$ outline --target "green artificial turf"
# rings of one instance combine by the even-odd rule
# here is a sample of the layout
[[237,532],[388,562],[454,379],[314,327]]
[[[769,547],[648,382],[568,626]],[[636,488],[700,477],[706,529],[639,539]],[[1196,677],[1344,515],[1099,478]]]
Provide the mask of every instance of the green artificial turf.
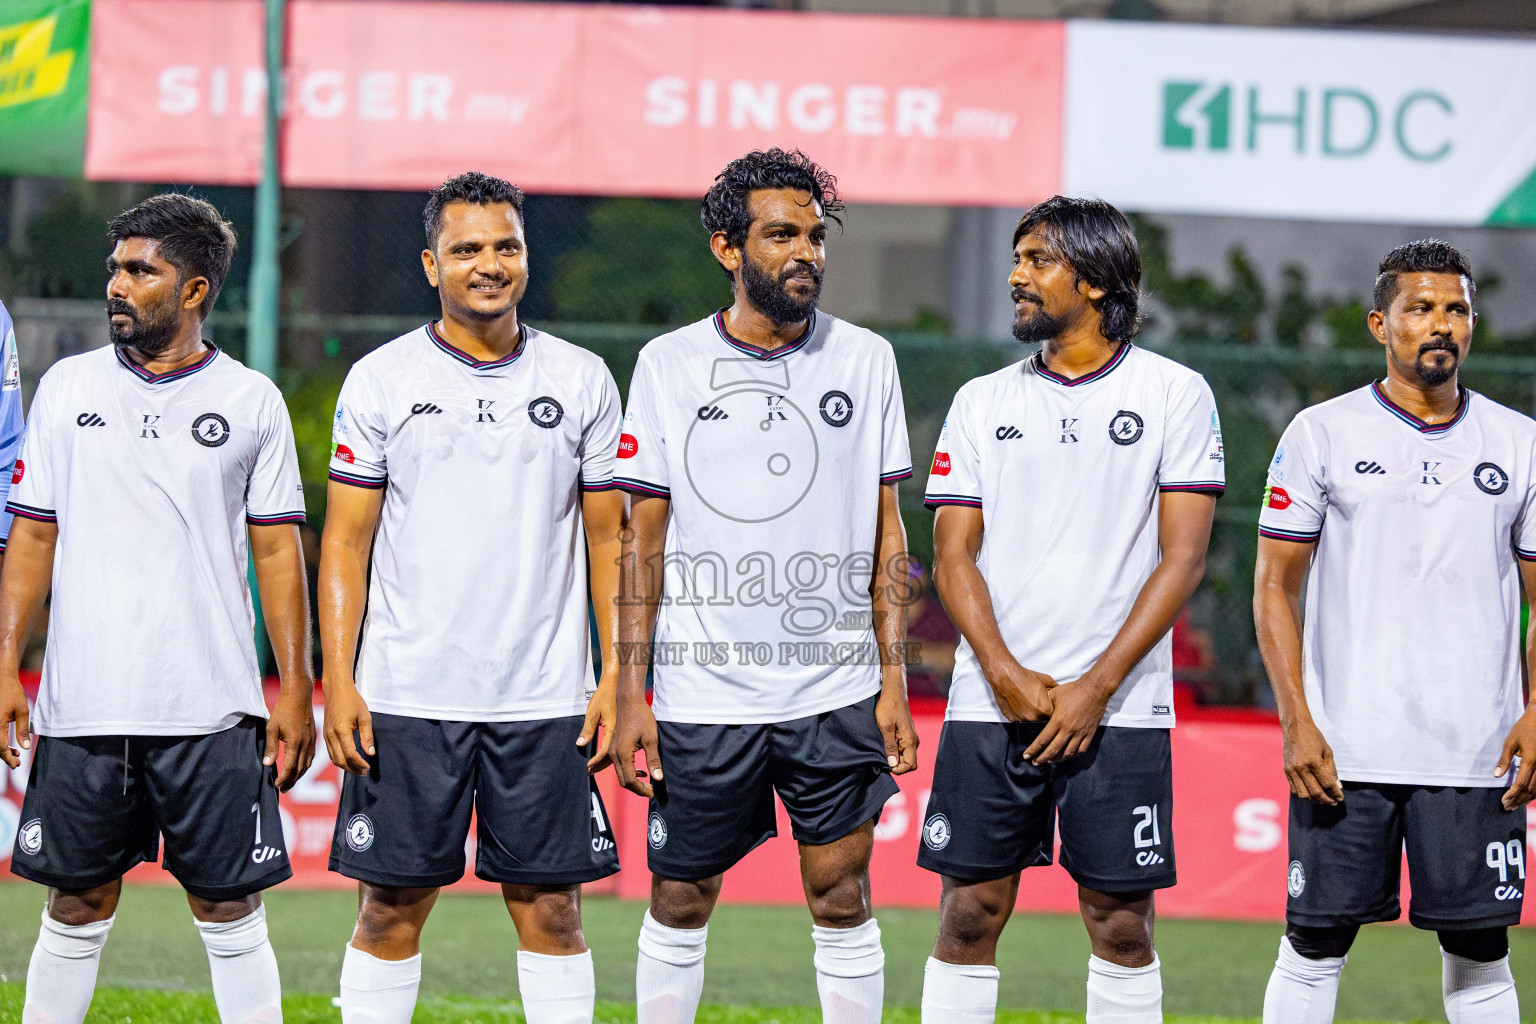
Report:
[[[181,893],[174,888],[132,887],[126,891],[103,956],[92,1023],[214,1021],[205,954]],[[710,928],[703,1022],[817,1022],[810,921],[802,908],[724,906],[718,908]],[[515,934],[498,898],[448,895],[440,900],[424,933],[422,997],[416,1023],[521,1021],[516,1008]],[[1156,931],[1168,1014],[1256,1019],[1280,934],[1279,925],[1161,920]],[[1009,925],[1000,950],[1000,1006],[1025,1012],[999,1014],[1006,1024],[1064,1024],[1081,1019],[1088,948],[1080,920],[1064,915],[1018,915]],[[267,895],[269,927],[289,998],[284,1010],[287,1023],[340,1020],[331,1003],[355,913],[355,895],[349,892],[305,892],[279,889]],[[1351,955],[1339,996],[1339,1019],[1380,1021],[1441,1020],[1440,961],[1434,936],[1404,927],[1365,928]],[[632,1021],[635,942],[644,905],[604,898],[585,901],[586,938],[594,953],[602,1021]],[[886,949],[887,1021],[916,1023],[924,963],[934,935],[933,913],[887,909],[878,912]],[[28,882],[0,882],[0,1024],[18,1022],[26,966],[35,939],[44,890]],[[1512,930],[1512,957],[1525,1018],[1536,1022],[1536,929]]]

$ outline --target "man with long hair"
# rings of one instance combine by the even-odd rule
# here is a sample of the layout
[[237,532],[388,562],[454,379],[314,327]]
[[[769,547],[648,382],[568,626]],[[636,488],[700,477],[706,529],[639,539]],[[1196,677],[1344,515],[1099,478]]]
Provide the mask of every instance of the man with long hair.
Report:
[[962,634],[917,862],[944,877],[938,937],[926,971],[922,1009],[924,1024],[976,1024],[993,1021],[997,991],[996,945],[1014,905],[1023,868],[1050,863],[1058,824],[1062,863],[1079,887],[1079,902],[1092,945],[1087,988],[1088,1022],[1160,1022],[1161,982],[1153,940],[1153,892],[1175,884],[1170,729],[1174,724],[1169,630],[1203,575],[1216,498],[1224,488],[1224,457],[1213,395],[1198,373],[1131,344],[1138,328],[1139,249],[1126,218],[1104,202],[1056,197],[1029,209],[1014,232],[1014,336],[1041,349],[1026,360],[965,384],[950,409],[929,478],[926,504],[935,509],[935,577],[941,598]]

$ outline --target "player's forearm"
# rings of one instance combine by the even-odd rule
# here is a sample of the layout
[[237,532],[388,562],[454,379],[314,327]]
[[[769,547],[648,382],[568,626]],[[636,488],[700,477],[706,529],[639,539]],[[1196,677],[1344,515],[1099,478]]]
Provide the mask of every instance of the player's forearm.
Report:
[[1287,728],[1312,722],[1304,691],[1302,663],[1303,644],[1299,592],[1293,593],[1283,583],[1268,581],[1260,577],[1255,580],[1254,613],[1257,640],[1262,660],[1274,694],[1282,724]]
[[1089,674],[1110,694],[1114,693],[1133,669],[1171,629],[1181,611],[1196,591],[1205,574],[1205,559],[1203,550],[1165,556],[1144,584],[1126,620],[1102,655],[1097,659]]
[[[296,525],[251,527],[255,545],[254,564],[265,622],[283,691],[312,692],[310,613],[302,550]],[[279,530],[282,534],[264,543],[256,539],[258,535]]]
[[999,661],[1013,657],[1000,631],[986,582],[973,558],[963,553],[951,554],[936,552],[934,571],[935,584],[943,604],[953,623],[970,645],[984,674],[990,676],[992,672],[990,667]]
[[[620,584],[618,589],[617,642],[619,658],[618,693],[619,701],[644,700],[645,686],[658,605],[663,585],[662,563],[665,543],[665,515],[657,523],[655,515],[637,515],[633,509],[624,536],[620,559]],[[662,499],[644,499],[648,502]]]
[[20,660],[50,587],[58,526],[18,518],[13,525],[4,561],[0,566],[0,672],[15,674],[19,668]]
[[617,659],[618,610],[621,582],[622,531],[624,527],[624,504],[622,493],[611,491],[587,495],[583,500],[583,516],[588,546],[589,586],[599,641],[603,676],[611,678]]
[[914,595],[907,567],[906,534],[900,514],[895,485],[884,485],[881,490],[880,513],[877,529],[875,565],[871,580],[871,614],[882,667],[882,692],[906,697],[906,667],[905,644],[907,623],[906,611]]
[[328,696],[336,686],[353,686],[353,669],[366,599],[368,553],[348,544],[323,539],[320,568],[317,581],[318,617],[322,648],[322,687]]

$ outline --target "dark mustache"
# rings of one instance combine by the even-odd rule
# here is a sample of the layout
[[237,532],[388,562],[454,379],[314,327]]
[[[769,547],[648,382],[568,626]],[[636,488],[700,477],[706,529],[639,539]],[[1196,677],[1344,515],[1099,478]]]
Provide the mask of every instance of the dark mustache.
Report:
[[780,276],[780,285],[786,283],[792,278],[803,272],[808,273],[814,283],[820,284],[822,280],[822,273],[814,264],[799,264],[799,265],[785,270]]
[[114,299],[108,299],[106,306],[106,310],[109,317],[115,315],[125,315],[137,321],[138,317],[137,310],[125,301]]
[[1043,301],[1040,296],[1020,288],[1014,288],[1010,293],[1013,301],[1016,303],[1020,301],[1027,300],[1043,306]]
[[1418,352],[1421,356],[1430,352],[1437,351],[1446,351],[1459,357],[1459,349],[1452,341],[1436,339],[1426,342],[1421,345]]

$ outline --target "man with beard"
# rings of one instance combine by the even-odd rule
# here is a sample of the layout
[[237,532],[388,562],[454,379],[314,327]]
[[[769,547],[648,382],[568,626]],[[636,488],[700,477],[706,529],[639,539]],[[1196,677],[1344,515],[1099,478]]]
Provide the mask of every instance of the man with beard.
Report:
[[[1475,283],[1465,256],[1444,242],[1426,239],[1395,248],[1380,263],[1368,325],[1386,351],[1386,378],[1299,413],[1284,434],[1270,467],[1261,521],[1254,603],[1259,644],[1280,711],[1290,803],[1287,927],[1263,1005],[1265,1024],[1325,1024],[1332,1020],[1340,975],[1360,925],[1400,917],[1399,878],[1405,846],[1412,887],[1411,924],[1439,933],[1445,1009],[1450,1024],[1514,1024],[1519,1018],[1506,929],[1520,921],[1525,874],[1526,805],[1536,794],[1536,702],[1527,707],[1521,664],[1521,592],[1536,594],[1536,422],[1457,384],[1475,327]],[[1525,659],[1536,671],[1536,656],[1528,642]]]
[[[100,953],[112,925],[125,871],[155,857],[163,834],[166,868],[182,885],[208,953],[218,1014],[226,1024],[281,1021],[280,984],[259,892],[290,877],[276,797],[308,769],[314,744],[308,598],[299,534],[304,504],[290,420],[275,384],[201,340],[201,327],[229,270],[236,242],[232,228],[208,202],[168,193],[148,199],[112,221],[107,302],[113,346],[56,362],[39,382],[8,508],[15,518],[0,580],[0,738],[13,722],[21,749],[37,738],[12,864],[14,873],[50,887],[27,977],[24,1024],[80,1024],[91,1001]],[[249,553],[283,687],[269,718],[264,704],[247,573]],[[52,602],[40,689],[32,716],[18,680],[18,661],[51,584]],[[20,751],[0,744],[0,757],[15,768]]]
[[1216,500],[1224,488],[1224,459],[1213,393],[1196,372],[1131,344],[1138,327],[1140,256],[1130,224],[1107,203],[1058,196],[1029,209],[1014,232],[1015,337],[1042,346],[1031,358],[965,384],[954,398],[928,480],[926,504],[935,509],[935,580],[944,604],[964,637],[959,648],[917,863],[944,876],[939,932],[926,972],[921,1012],[925,1024],[975,1024],[994,1020],[998,980],[995,947],[1014,906],[1023,867],[1050,864],[1058,826],[1062,864],[1078,885],[1081,911],[1092,945],[1087,984],[1087,1021],[1160,1022],[1162,981],[1153,942],[1153,891],[1175,884],[1170,729],[1174,725],[1170,628],[1202,578]]
[[[828,220],[841,211],[832,177],[803,154],[771,149],[729,163],[703,200],[702,217],[714,256],[732,282],[733,303],[712,317],[654,340],[639,353],[620,444],[618,484],[632,495],[620,621],[619,722],[614,757],[622,784],[651,800],[648,833],[653,895],[638,938],[637,997],[640,1024],[692,1022],[702,989],[707,925],[727,869],[776,833],[774,793],[784,802],[799,846],[802,881],[813,920],[814,960],[824,1019],[830,1024],[863,1024],[880,1020],[884,961],[878,926],[871,915],[868,868],[879,810],[897,788],[890,776],[914,768],[916,739],[906,701],[902,645],[909,584],[895,483],[912,475],[901,393],[891,346],[881,337],[818,311]],[[654,712],[644,694],[654,630]],[[646,769],[636,772],[634,755],[643,749]]]
[[[517,975],[528,1024],[590,1024],[596,999],[593,963],[581,931],[580,885],[618,871],[616,848],[591,774],[607,765],[617,681],[612,648],[624,499],[611,480],[621,412],[617,387],[600,357],[519,322],[518,305],[529,283],[522,191],[500,179],[469,171],[434,189],[426,203],[423,271],[440,296],[442,318],[376,349],[353,365],[338,400],[318,589],[326,693],[325,740],[333,761],[346,771],[330,868],[362,882],[358,920],[341,969],[341,1013],[345,1024],[409,1024],[421,974],[420,933],[442,887],[462,878],[472,810],[478,821],[476,876],[499,884],[518,936]],[[604,654],[596,691],[587,617],[589,586]]]

